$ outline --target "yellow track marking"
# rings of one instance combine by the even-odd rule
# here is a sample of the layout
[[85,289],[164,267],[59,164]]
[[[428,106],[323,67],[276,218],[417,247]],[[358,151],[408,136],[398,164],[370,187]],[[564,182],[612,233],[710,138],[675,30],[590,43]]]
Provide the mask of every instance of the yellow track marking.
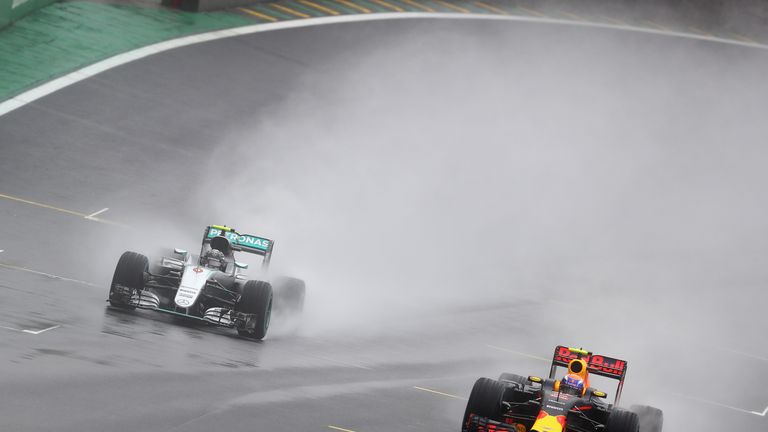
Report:
[[469,10],[462,8],[442,0],[433,0],[433,1],[442,5],[448,8],[461,13],[465,13],[467,14],[471,13]]
[[405,12],[405,10],[401,8],[400,7],[386,2],[387,1],[379,0],[368,0],[370,1],[378,4],[389,9],[393,10],[397,12]]
[[574,20],[581,21],[585,21],[583,18],[576,14],[565,11],[560,10],[556,12],[567,17]]
[[689,30],[697,34],[701,35],[708,36],[712,37],[713,35],[712,34],[698,28],[694,27],[689,27]]
[[649,21],[645,20],[647,21],[643,21],[643,24],[652,28],[663,31],[669,31],[669,29],[654,22]]
[[357,432],[352,430],[339,427],[331,425],[326,426],[330,429],[331,429],[343,432]]
[[311,16],[298,11],[294,10],[282,5],[274,3],[269,4],[274,8],[298,17],[303,18],[311,18]]
[[412,6],[422,10],[426,12],[434,13],[436,11],[428,6],[422,5],[411,0],[399,0],[401,1]]
[[353,3],[346,0],[333,0],[336,1],[336,2],[348,7],[359,11],[363,13],[371,13],[371,10]]
[[731,34],[732,37],[740,41],[750,43],[757,43],[756,41],[752,39],[742,35],[738,34]]
[[265,20],[272,22],[276,22],[279,21],[278,19],[270,16],[250,9],[244,8],[238,8],[240,11],[245,13],[259,18]]
[[487,345],[487,347],[497,350],[510,353],[529,358],[541,361],[548,362],[551,360],[549,359],[540,357],[516,351],[501,347],[492,345]]
[[466,398],[455,395],[442,392],[422,387],[417,386],[413,386],[413,388],[419,390],[448,397],[456,399],[464,400],[468,400]]
[[13,196],[2,194],[0,194],[0,198],[3,198],[32,205],[64,213],[85,218],[89,215],[82,213],[42,203],[24,199]]
[[509,13],[503,10],[487,4],[482,2],[475,2],[475,5],[479,7],[490,11],[497,14],[504,15],[509,15]]
[[522,6],[517,6],[519,9],[524,11],[529,14],[544,18],[547,18],[547,16],[539,12],[532,9],[527,8]]
[[127,226],[119,223],[110,221],[95,217],[91,217],[91,215],[50,205],[5,194],[0,194],[0,198],[4,198],[10,200],[27,204],[75,216],[84,218],[84,219],[105,224],[119,226],[128,228]]
[[753,39],[751,39],[743,35],[738,34],[734,33],[731,33],[731,37],[732,37],[737,40],[744,42],[751,43],[757,43],[757,41]]
[[604,16],[596,16],[596,19],[600,21],[605,21],[611,24],[623,26],[627,26],[628,25],[624,22],[620,20]]
[[340,15],[340,13],[334,10],[329,8],[312,2],[307,0],[298,0],[298,2],[313,8],[334,16]]

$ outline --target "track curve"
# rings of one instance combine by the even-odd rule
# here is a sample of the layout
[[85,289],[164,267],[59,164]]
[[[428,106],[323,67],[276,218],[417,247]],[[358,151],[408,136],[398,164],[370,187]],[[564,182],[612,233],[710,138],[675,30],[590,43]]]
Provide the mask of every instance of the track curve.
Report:
[[[668,430],[762,429],[768,397],[762,371],[768,357],[760,306],[766,301],[763,235],[768,230],[762,196],[766,98],[765,54],[758,50],[607,29],[551,27],[535,23],[412,20],[341,24],[241,36],[172,50],[99,74],[1,117],[0,204],[3,225],[0,264],[3,383],[2,426],[8,430],[328,430],[329,426],[363,432],[395,429],[456,430],[473,378],[502,372],[545,373],[545,358],[557,343],[577,344],[630,360],[625,402],[644,402],[665,408]],[[308,315],[302,323],[280,323],[263,343],[246,342],[222,331],[186,326],[149,313],[124,314],[105,308],[106,288],[119,253],[130,248],[152,254],[161,247],[195,246],[202,225],[222,222],[277,237],[276,264],[309,280]]]

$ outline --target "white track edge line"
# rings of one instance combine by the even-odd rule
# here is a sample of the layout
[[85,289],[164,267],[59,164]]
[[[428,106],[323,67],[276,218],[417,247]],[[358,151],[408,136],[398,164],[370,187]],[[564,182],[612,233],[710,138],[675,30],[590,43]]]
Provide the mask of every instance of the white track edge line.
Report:
[[69,278],[48,273],[31,269],[25,267],[12,265],[6,263],[0,262],[0,268],[5,268],[11,270],[21,271],[46,277],[52,279],[75,283],[76,283],[93,287],[100,287],[100,285],[85,281]]
[[19,332],[23,332],[23,330],[21,329],[14,328],[0,325],[0,329],[3,329],[11,331]]
[[109,210],[109,208],[104,208],[91,214],[87,216],[85,216],[85,219],[93,219],[97,216]]
[[38,335],[42,333],[46,332],[50,330],[56,329],[61,327],[61,325],[55,325],[44,329],[35,331],[31,330],[22,330],[22,332],[34,335]]
[[725,404],[718,402],[691,396],[681,394],[672,392],[665,392],[671,395],[681,398],[703,403],[724,408],[743,413],[747,414],[751,414],[759,416],[765,416],[768,411],[768,406],[762,413]]
[[487,347],[496,350],[509,353],[528,358],[536,360],[545,362],[549,362],[550,359],[537,356],[525,353],[494,345],[488,344]]
[[171,49],[219,39],[261,32],[341,23],[401,19],[452,19],[509,21],[543,23],[622,30],[720,43],[768,50],[768,45],[710,36],[621,25],[521,16],[505,16],[485,14],[425,13],[404,12],[406,13],[380,13],[360,15],[345,15],[313,18],[272,23],[264,23],[219,30],[172,39],[122,53],[90,65],[47,82],[0,103],[0,117],[28,104],[38,99],[96,74],[145,57]]

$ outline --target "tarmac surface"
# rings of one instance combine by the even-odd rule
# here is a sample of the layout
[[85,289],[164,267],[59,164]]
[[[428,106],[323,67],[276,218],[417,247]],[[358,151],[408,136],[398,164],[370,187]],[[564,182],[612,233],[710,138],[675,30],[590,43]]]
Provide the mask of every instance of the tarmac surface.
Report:
[[[536,24],[411,20],[334,25],[257,34],[180,48],[131,63],[66,88],[0,118],[0,167],[2,239],[0,245],[0,430],[81,431],[336,430],[366,432],[401,430],[430,431],[458,430],[469,391],[475,378],[507,372],[544,375],[554,345],[569,342],[630,361],[624,396],[625,403],[647,403],[665,409],[667,430],[765,430],[768,404],[766,325],[762,315],[766,297],[764,288],[705,300],[722,306],[712,321],[738,323],[739,333],[709,333],[707,327],[684,322],[676,314],[643,311],[631,304],[640,294],[578,299],[579,308],[602,310],[594,325],[582,316],[577,329],[570,315],[553,313],[558,304],[545,296],[513,293],[502,300],[487,297],[424,313],[399,315],[377,329],[314,330],[312,320],[298,324],[277,318],[266,340],[255,342],[238,339],[231,331],[190,325],[147,311],[127,313],[107,308],[105,301],[112,270],[121,250],[182,246],[158,241],[164,227],[173,226],[167,240],[193,245],[207,223],[226,223],[227,208],[203,215],[191,198],[201,182],[223,178],[238,162],[216,147],[219,137],[276,109],[275,102],[287,100],[309,70],[331,88],[345,84],[333,81],[347,65],[338,63],[417,30],[481,33],[490,44],[499,33],[526,42],[541,36],[553,43],[566,43],[610,31],[581,28],[557,28]],[[663,45],[671,50],[692,48],[733,53],[745,49],[668,38]],[[661,36],[609,32],[635,49],[660,42]],[[308,315],[323,298],[308,278]]]

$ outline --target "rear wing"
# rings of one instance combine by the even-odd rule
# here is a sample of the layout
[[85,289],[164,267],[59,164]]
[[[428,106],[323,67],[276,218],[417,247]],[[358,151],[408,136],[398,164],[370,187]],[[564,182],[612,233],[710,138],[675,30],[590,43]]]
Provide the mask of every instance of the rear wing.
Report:
[[205,228],[203,239],[203,243],[210,243],[214,237],[223,236],[230,242],[234,251],[245,252],[264,256],[264,266],[267,267],[270,261],[274,244],[273,240],[248,234],[240,234],[233,228],[221,225],[212,225]]
[[618,380],[619,382],[617,389],[615,400],[615,405],[619,402],[623,388],[624,381],[627,369],[627,361],[601,355],[597,355],[584,350],[562,346],[557,346],[554,353],[550,373],[550,379],[554,379],[556,373],[557,367],[562,367],[567,368],[571,360],[580,358],[586,362],[588,372],[596,375]]

